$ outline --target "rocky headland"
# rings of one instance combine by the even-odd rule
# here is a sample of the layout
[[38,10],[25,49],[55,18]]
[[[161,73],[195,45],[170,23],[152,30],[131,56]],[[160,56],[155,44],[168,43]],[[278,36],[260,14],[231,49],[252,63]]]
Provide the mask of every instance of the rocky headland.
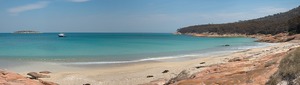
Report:
[[295,34],[283,33],[279,33],[274,35],[270,34],[251,34],[253,35],[241,34],[236,33],[230,34],[226,34],[210,33],[183,33],[185,34],[181,33],[175,33],[175,34],[195,36],[198,37],[225,37],[223,38],[228,37],[245,37],[254,38],[258,39],[255,41],[260,42],[276,43],[281,42],[287,42],[293,40],[300,40],[300,34]]
[[300,81],[299,72],[300,74],[299,66],[300,58],[298,58],[300,53],[299,43],[300,37],[300,6],[287,12],[272,15],[256,19],[242,21],[229,23],[219,24],[211,24],[197,25],[185,27],[178,29],[175,34],[195,36],[198,37],[245,37],[256,38],[257,42],[280,43],[278,44],[289,43],[293,43],[295,44],[287,45],[275,46],[268,49],[263,48],[259,50],[253,51],[249,50],[241,52],[243,54],[237,55],[231,54],[235,57],[230,57],[224,58],[225,62],[208,65],[197,66],[196,69],[203,69],[195,72],[191,72],[188,70],[184,70],[178,73],[177,76],[167,79],[158,79],[141,85],[266,85],[299,85]]

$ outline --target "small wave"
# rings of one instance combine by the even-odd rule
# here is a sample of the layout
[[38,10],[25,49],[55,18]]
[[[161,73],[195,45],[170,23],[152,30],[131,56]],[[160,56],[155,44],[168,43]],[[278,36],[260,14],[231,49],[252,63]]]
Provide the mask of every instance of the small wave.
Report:
[[240,46],[229,48],[233,50],[239,50],[237,51],[250,49],[257,48],[268,47],[269,46],[276,45],[272,43],[256,43],[256,45],[242,46]]
[[257,43],[256,45],[244,46],[236,46],[228,48],[222,49],[212,49],[201,52],[199,52],[196,54],[181,55],[173,56],[158,57],[154,57],[141,59],[136,60],[122,61],[103,61],[87,62],[72,62],[62,63],[60,64],[69,65],[89,65],[106,64],[117,64],[130,63],[134,63],[148,61],[157,61],[168,60],[182,58],[193,57],[197,57],[206,56],[222,54],[231,53],[239,51],[244,50],[255,48],[265,47],[270,46],[275,44],[265,43]]
[[164,57],[149,58],[148,58],[136,60],[128,61],[108,61],[94,62],[77,62],[63,63],[61,64],[72,65],[85,65],[100,64],[116,64],[129,63],[133,63],[147,61],[156,61],[161,60],[174,59],[178,58],[191,57],[200,56],[198,55],[182,55],[180,56],[174,56],[170,57],[172,56]]

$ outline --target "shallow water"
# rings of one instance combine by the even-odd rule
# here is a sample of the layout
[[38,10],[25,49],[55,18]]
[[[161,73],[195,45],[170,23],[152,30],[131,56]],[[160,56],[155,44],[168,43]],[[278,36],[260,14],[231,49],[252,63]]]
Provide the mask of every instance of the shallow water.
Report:
[[[77,64],[87,64],[96,62],[100,64],[107,63],[122,63],[143,61],[150,60],[168,59],[180,57],[194,57],[200,55],[207,55],[216,53],[221,52],[227,52],[239,50],[247,49],[259,46],[263,46],[263,43],[254,42],[255,39],[251,38],[212,38],[196,37],[181,35],[175,35],[168,33],[66,33],[67,37],[61,38],[56,36],[58,33],[29,34],[20,34],[2,33],[0,36],[0,58],[3,59],[16,60],[41,61],[64,62],[77,62]],[[229,44],[231,46],[225,47],[221,45]]]

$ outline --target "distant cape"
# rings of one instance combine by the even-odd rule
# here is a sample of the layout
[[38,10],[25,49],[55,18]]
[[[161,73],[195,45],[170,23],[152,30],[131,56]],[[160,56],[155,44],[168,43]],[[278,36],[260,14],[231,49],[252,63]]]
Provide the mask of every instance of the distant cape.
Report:
[[41,32],[29,30],[19,30],[21,31],[16,31],[13,33],[26,34],[39,33]]

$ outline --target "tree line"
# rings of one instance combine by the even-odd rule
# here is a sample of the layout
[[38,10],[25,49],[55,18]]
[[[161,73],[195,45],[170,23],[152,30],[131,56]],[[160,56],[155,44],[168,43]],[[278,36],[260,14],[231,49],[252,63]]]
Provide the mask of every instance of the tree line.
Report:
[[209,33],[228,34],[234,33],[245,34],[276,34],[285,32],[296,33],[300,33],[299,27],[300,21],[300,6],[298,7],[293,9],[287,12],[275,14],[260,18],[256,19],[249,20],[236,22],[231,23],[217,24],[211,24],[197,25],[185,27],[178,29],[177,32],[184,33],[203,33],[207,32]]

